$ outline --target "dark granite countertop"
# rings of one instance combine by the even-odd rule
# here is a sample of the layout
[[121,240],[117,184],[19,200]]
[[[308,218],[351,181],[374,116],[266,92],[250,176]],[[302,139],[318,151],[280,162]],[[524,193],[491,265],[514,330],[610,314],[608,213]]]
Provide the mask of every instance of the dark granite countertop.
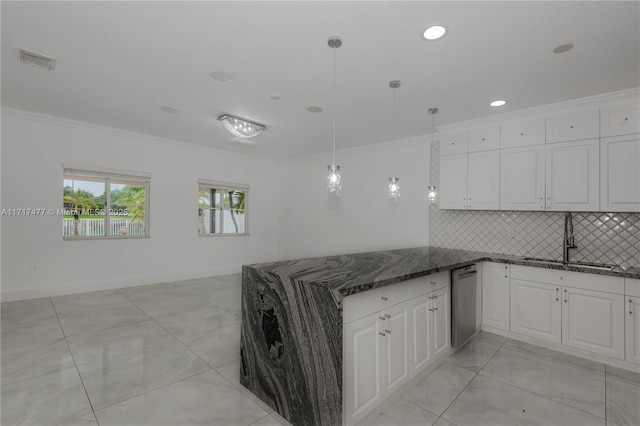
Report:
[[306,283],[330,288],[340,298],[345,296],[439,272],[466,266],[483,261],[488,261],[546,268],[604,275],[640,279],[640,269],[636,268],[623,269],[619,267],[609,270],[531,260],[527,260],[520,256],[433,247],[417,247],[419,248],[402,249],[351,254],[254,264],[247,266]]

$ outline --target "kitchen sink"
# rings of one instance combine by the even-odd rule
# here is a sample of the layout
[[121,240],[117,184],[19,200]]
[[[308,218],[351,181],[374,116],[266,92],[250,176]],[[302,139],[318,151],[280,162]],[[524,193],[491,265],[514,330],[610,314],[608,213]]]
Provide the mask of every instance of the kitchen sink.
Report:
[[[615,268],[615,265],[610,265],[598,263],[582,262],[570,262],[565,265],[579,267],[596,269],[605,270],[611,270]],[[524,260],[545,263],[563,265],[563,262],[556,260],[540,258],[529,257],[525,257]]]

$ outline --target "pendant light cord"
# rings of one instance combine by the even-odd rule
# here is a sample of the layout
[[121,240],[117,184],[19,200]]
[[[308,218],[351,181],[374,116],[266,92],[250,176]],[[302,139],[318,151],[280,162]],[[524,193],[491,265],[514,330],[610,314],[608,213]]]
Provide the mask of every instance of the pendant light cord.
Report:
[[396,136],[396,88],[393,88],[393,129],[392,142],[395,142]]
[[335,158],[336,144],[336,82],[337,78],[336,65],[336,59],[337,51],[336,53],[337,48],[335,47],[333,48],[334,54],[334,59],[333,82],[333,166],[337,165],[336,164]]

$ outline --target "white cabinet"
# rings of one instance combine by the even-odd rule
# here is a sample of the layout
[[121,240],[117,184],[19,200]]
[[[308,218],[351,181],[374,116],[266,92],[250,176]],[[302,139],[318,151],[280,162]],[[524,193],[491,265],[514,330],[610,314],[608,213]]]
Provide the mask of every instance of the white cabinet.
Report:
[[450,308],[451,304],[450,297],[451,299],[450,287],[447,286],[431,293],[431,307],[430,312],[432,316],[432,326],[430,330],[432,337],[432,355],[434,359],[437,358],[444,353],[450,348],[451,316]]
[[411,371],[411,375],[413,376],[428,366],[432,358],[432,340],[433,336],[430,332],[432,325],[432,317],[430,309],[432,309],[431,298],[427,295],[423,295],[412,300],[411,315],[411,325],[413,333],[413,341],[411,347],[411,357],[410,361]]
[[510,278],[509,280],[510,269],[509,265],[486,262],[483,265],[482,298],[482,324],[494,328],[509,331],[510,327]]
[[501,125],[501,148],[511,148],[545,144],[545,118],[536,118],[532,119],[509,123],[505,123]]
[[600,136],[604,137],[622,135],[635,134],[640,133],[640,108],[637,101],[633,102],[628,102],[602,108],[600,112],[601,131]]
[[500,210],[545,210],[545,147],[543,145],[501,150],[500,206]]
[[470,153],[468,155],[467,197],[467,209],[474,210],[498,210],[500,207],[499,199],[500,187],[500,150],[492,150]]
[[601,198],[601,211],[630,212],[640,212],[640,135],[633,135],[601,138],[600,170]]
[[440,156],[440,194],[439,209],[467,209],[467,153],[463,154]]
[[345,381],[346,393],[345,397],[346,411],[346,417],[349,423],[356,423],[382,401],[382,357],[383,353],[382,344],[383,335],[379,328],[379,314],[375,313],[345,325],[344,351],[345,363]]
[[546,118],[546,144],[559,142],[598,138],[600,134],[599,121],[599,109],[592,109],[590,110],[573,112],[551,116]]
[[625,331],[626,335],[625,342],[626,352],[625,357],[626,361],[638,364],[640,364],[640,297],[635,297],[627,296],[626,298]]
[[624,296],[616,294],[564,287],[563,291],[562,326],[562,344],[619,359],[624,359]]
[[382,359],[383,363],[382,372],[383,376],[383,394],[388,395],[394,392],[410,379],[410,372],[409,361],[410,351],[409,347],[410,341],[410,322],[411,302],[407,301],[384,310],[380,318],[382,331],[382,341],[383,355]]
[[442,133],[440,136],[440,155],[451,155],[458,154],[467,153],[468,147],[468,133],[465,131],[459,131],[461,132]]
[[495,150],[500,148],[500,128],[499,124],[494,126],[490,126],[469,130],[468,135],[468,153],[484,151]]
[[557,143],[546,146],[546,209],[550,211],[597,211],[599,207],[599,139],[594,139],[580,141]]
[[511,278],[511,331],[544,340],[561,343],[561,311],[562,307],[560,298],[561,288],[554,285]]

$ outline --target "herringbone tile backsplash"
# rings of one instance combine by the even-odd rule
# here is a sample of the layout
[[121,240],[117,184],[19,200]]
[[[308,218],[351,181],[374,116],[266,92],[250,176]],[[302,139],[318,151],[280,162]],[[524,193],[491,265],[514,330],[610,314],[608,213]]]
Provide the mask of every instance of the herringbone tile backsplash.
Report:
[[[437,205],[431,205],[429,211],[430,228],[429,233],[429,241],[431,246],[482,251],[561,260],[564,228],[564,212],[492,211],[439,210]],[[579,212],[573,214],[575,241],[578,249],[571,250],[571,260],[575,261],[613,264],[625,267],[640,268],[640,213],[617,213]],[[432,183],[439,187],[439,141],[431,143],[430,159],[430,177]]]

